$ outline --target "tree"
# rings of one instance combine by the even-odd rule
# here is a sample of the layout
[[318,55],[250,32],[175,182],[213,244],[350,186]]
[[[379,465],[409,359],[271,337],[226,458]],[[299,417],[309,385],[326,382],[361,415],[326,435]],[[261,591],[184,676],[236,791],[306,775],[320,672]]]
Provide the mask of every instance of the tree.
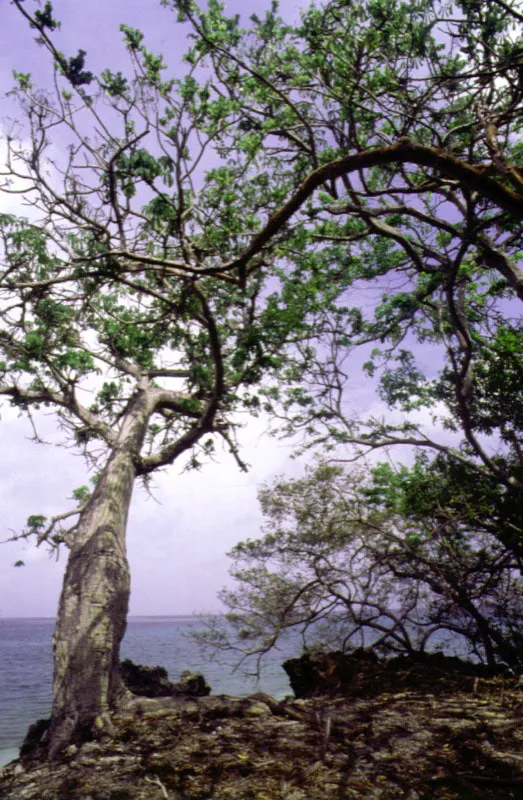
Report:
[[523,661],[523,627],[521,619],[523,588],[516,560],[509,550],[469,519],[468,525],[427,518],[415,522],[382,502],[379,469],[374,477],[321,462],[299,479],[280,479],[260,490],[259,497],[265,520],[262,538],[240,542],[229,554],[233,560],[230,572],[237,586],[220,594],[227,611],[225,618],[210,618],[196,637],[206,650],[248,667],[254,659],[258,671],[266,653],[292,632],[307,652],[316,649],[350,651],[360,646],[386,654],[415,655],[436,648],[475,656],[492,667],[501,661],[520,668]]
[[[521,566],[522,426],[520,388],[523,377],[521,320],[521,208],[510,208],[460,170],[468,164],[477,176],[497,178],[520,205],[523,182],[520,168],[522,79],[521,14],[509,3],[458,2],[451,14],[427,4],[330,2],[305,14],[299,46],[292,51],[272,32],[271,47],[259,52],[255,69],[264,76],[285,75],[302,118],[301,136],[286,145],[299,157],[335,158],[322,169],[328,180],[304,207],[309,218],[291,255],[297,270],[292,279],[329,276],[338,288],[335,301],[318,312],[314,335],[296,344],[295,359],[277,386],[268,391],[269,400],[284,401],[283,431],[303,434],[303,449],[322,445],[336,458],[355,461],[381,448],[415,447],[419,453],[412,468],[378,469],[374,491],[385,509],[401,515],[402,525],[425,526],[434,519],[443,546],[448,528],[475,550],[479,540],[512,564],[503,581]],[[292,542],[271,546],[265,539],[234,550],[233,575],[245,584],[237,593],[223,595],[233,614],[240,613],[238,628],[264,649],[280,627],[288,586],[279,587],[283,569],[256,571],[263,557],[292,558]],[[365,372],[377,381],[384,414],[364,419],[351,406],[351,393],[361,361]],[[516,594],[510,616],[508,594],[501,606],[506,622],[520,611],[520,594]],[[260,129],[255,120],[269,117],[271,110],[259,103],[252,113],[251,130]],[[495,657],[489,632],[480,647]],[[222,51],[217,59],[224,71],[230,63]],[[463,579],[469,572],[465,560],[459,558]],[[396,565],[397,579],[409,576]],[[314,603],[303,602],[314,618]],[[392,578],[391,563],[383,567]]]
[[[328,264],[339,289],[337,304],[326,307],[317,322],[318,338],[299,343],[297,359],[271,397],[285,399],[284,431],[303,434],[304,447],[322,445],[348,459],[357,459],[381,448],[415,448],[433,457],[417,461],[416,472],[425,464],[425,484],[432,487],[410,511],[419,517],[444,513],[477,519],[521,561],[523,543],[520,513],[523,485],[521,398],[523,337],[520,308],[523,280],[521,269],[521,210],[501,211],[492,194],[447,167],[442,170],[428,154],[444,151],[460,169],[465,162],[484,178],[497,174],[506,189],[521,199],[523,176],[521,172],[522,78],[521,14],[508,3],[459,2],[450,16],[423,3],[331,3],[307,13],[302,30],[305,43],[296,58],[304,72],[302,114],[308,108],[310,130],[321,130],[333,156],[349,150],[364,168],[328,183],[309,206],[308,249],[296,258],[304,277]],[[350,392],[358,379],[358,363],[376,384],[383,411],[366,417],[353,410]],[[406,153],[390,166],[369,166],[368,155],[389,154],[392,141]]]
[[[93,492],[78,490],[79,507],[50,521],[31,515],[25,533],[70,549],[56,630],[53,708],[48,738],[52,755],[82,731],[103,730],[119,693],[118,652],[125,625],[129,580],[125,552],[125,524],[133,485],[187,452],[197,464],[196,447],[209,452],[213,435],[223,437],[240,461],[232,435],[235,411],[277,408],[277,394],[269,385],[272,373],[298,384],[313,363],[298,356],[317,336],[322,345],[334,331],[336,347],[381,335],[398,344],[426,309],[442,322],[457,382],[454,402],[470,416],[468,396],[475,339],[463,319],[462,298],[473,290],[488,309],[520,292],[521,277],[514,260],[523,202],[518,156],[521,52],[508,33],[520,16],[508,4],[460,3],[450,22],[446,9],[423,0],[412,3],[337,0],[309,10],[296,30],[281,22],[275,4],[246,31],[213,0],[203,12],[190,0],[166,2],[193,31],[194,42],[185,57],[186,73],[165,80],[163,59],[146,48],[141,31],[121,26],[133,66],[129,76],[105,70],[96,77],[86,67],[86,52],[69,57],[55,46],[58,25],[51,3],[32,14],[23,0],[13,4],[34,29],[55,66],[53,92],[38,90],[27,73],[15,73],[27,147],[18,143],[15,129],[8,137],[3,192],[21,180],[34,211],[29,221],[2,216],[1,392],[24,413],[44,404],[56,410],[59,422],[99,470]],[[343,304],[343,295],[361,281],[389,283],[399,278],[411,283],[405,298],[394,296],[381,328]],[[508,492],[518,481],[509,458],[503,466],[479,450],[466,463],[489,465]],[[310,397],[297,385],[291,397],[308,409]],[[93,403],[80,401],[84,390],[97,392]],[[507,322],[510,342],[518,330]],[[449,221],[443,202],[458,219]]]
[[[21,132],[31,144],[17,145],[16,130],[8,137],[3,189],[7,193],[16,179],[33,208],[30,221],[2,214],[1,332],[0,392],[23,414],[44,407],[54,408],[67,440],[79,446],[96,472],[94,488],[80,487],[75,493],[77,507],[49,520],[38,514],[31,515],[21,536],[34,535],[54,548],[66,544],[69,553],[54,638],[53,712],[47,737],[51,757],[76,737],[110,730],[108,713],[120,697],[119,648],[125,629],[130,576],[125,551],[125,530],[133,485],[189,452],[191,467],[198,467],[201,455],[213,454],[215,437],[221,437],[244,469],[234,438],[234,412],[258,409],[257,387],[262,376],[280,365],[282,345],[301,328],[294,314],[307,308],[298,303],[286,319],[276,319],[266,285],[268,272],[260,268],[247,277],[231,265],[259,224],[258,218],[284,190],[285,171],[271,183],[265,174],[253,175],[254,167],[240,149],[235,165],[219,155],[224,132],[219,97],[211,97],[210,80],[199,86],[193,77],[194,65],[182,79],[163,81],[163,61],[144,47],[141,32],[122,27],[134,70],[130,78],[106,70],[97,78],[85,70],[85,52],[71,59],[59,52],[50,37],[58,25],[50,3],[32,16],[18,1],[15,6],[38,31],[39,40],[54,60],[54,92],[39,91],[26,74],[16,73],[16,93],[26,123]],[[199,181],[195,178],[199,165],[213,149],[217,158]]]
[[[302,284],[331,292],[331,302],[319,305],[311,334],[297,343],[295,360],[268,393],[269,409],[279,413],[278,401],[285,401],[284,430],[303,433],[305,445],[352,446],[355,459],[381,447],[413,446],[437,456],[430,467],[442,483],[482,487],[475,508],[520,559],[522,530],[517,514],[523,488],[520,385],[523,373],[520,301],[523,297],[521,259],[523,177],[520,169],[523,85],[522,74],[521,15],[511,3],[458,2],[453,11],[428,3],[334,1],[306,12],[298,32],[279,25],[274,13],[235,49],[216,5],[210,17],[200,18],[189,2],[183,8],[197,35],[197,52],[207,52],[239,108],[249,96],[242,125],[253,154],[279,137],[303,182],[251,245],[255,249],[284,223],[287,240],[281,251],[295,267],[285,278],[284,293],[300,293]],[[357,361],[378,384],[379,398],[396,414],[363,419],[351,410],[350,393]],[[419,417],[429,418],[438,435],[429,434]],[[285,117],[294,114],[298,120],[291,131]]]

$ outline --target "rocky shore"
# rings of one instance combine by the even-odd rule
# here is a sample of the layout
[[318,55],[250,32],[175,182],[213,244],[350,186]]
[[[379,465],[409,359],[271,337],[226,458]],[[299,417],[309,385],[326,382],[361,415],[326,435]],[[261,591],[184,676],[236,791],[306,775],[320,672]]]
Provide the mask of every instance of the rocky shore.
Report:
[[[348,800],[356,797],[372,800],[468,800],[518,800],[523,797],[523,687],[520,679],[510,676],[489,677],[476,668],[436,658],[422,662],[405,659],[383,664],[362,653],[354,659],[333,655],[287,662],[289,674],[303,696],[278,701],[261,693],[243,699],[224,696],[196,696],[173,691],[168,696],[132,695],[112,716],[114,731],[112,737],[71,746],[57,763],[43,761],[37,745],[39,732],[35,729],[20,758],[0,771],[0,800]],[[185,677],[193,692],[206,693],[205,684]]]

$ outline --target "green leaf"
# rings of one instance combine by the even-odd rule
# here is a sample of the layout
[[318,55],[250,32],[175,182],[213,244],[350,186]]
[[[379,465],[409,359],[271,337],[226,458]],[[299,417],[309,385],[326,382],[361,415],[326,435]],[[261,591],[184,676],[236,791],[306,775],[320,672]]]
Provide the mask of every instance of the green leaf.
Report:
[[88,486],[83,485],[73,490],[72,495],[75,500],[81,505],[85,504],[91,496],[91,491]]
[[47,519],[44,515],[32,515],[27,518],[26,525],[31,532],[37,532],[39,529],[44,527]]

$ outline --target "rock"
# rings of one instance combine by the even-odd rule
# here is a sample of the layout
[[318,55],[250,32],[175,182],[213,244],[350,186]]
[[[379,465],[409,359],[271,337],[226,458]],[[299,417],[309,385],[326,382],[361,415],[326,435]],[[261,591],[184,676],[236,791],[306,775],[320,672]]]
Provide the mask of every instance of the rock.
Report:
[[272,713],[270,708],[267,704],[263,702],[258,701],[246,707],[245,714],[248,716],[260,717]]
[[151,667],[134,664],[129,658],[120,663],[121,676],[128,689],[134,694],[149,697],[170,696],[175,685],[169,681],[167,670],[159,666]]
[[20,760],[22,764],[34,759],[38,760],[40,757],[44,757],[47,751],[45,744],[45,735],[50,723],[50,719],[41,719],[30,726],[20,749]]
[[287,660],[283,666],[289,676],[290,682],[296,697],[305,698],[327,695],[349,695],[353,697],[373,696],[383,690],[398,692],[416,689],[437,694],[462,689],[471,690],[479,680],[501,677],[510,685],[517,685],[518,676],[508,676],[504,670],[464,661],[456,657],[451,657],[438,653],[417,653],[380,661],[374,653],[360,649],[350,653],[341,652],[306,654],[300,658]]
[[181,675],[180,680],[178,684],[174,684],[175,688],[174,695],[188,695],[202,697],[207,696],[211,693],[211,689],[206,683],[204,676],[200,673],[192,673],[189,671],[184,671]]
[[326,694],[340,694],[351,683],[356,675],[370,670],[371,674],[375,676],[378,659],[374,653],[359,649],[350,654],[339,652],[306,654],[296,659],[291,659],[284,662],[283,666],[289,677],[290,683],[296,698],[303,698]]
[[[0,771],[0,797],[5,800],[155,800],[165,797],[189,800],[277,800],[332,800],[364,798],[368,800],[420,800],[426,798],[501,800],[518,800],[523,782],[523,732],[518,704],[519,690],[505,687],[501,679],[483,682],[478,694],[454,692],[437,696],[411,691],[388,695],[383,684],[375,697],[317,697],[306,700],[277,701],[255,695],[248,698],[142,698],[144,713],[131,715],[127,707],[113,713],[114,739],[81,744],[73,754],[54,763],[33,763],[16,775],[16,762]],[[504,686],[504,706],[500,707],[497,689]],[[156,705],[166,714],[159,718],[154,714]],[[264,713],[250,714],[254,707]]]
[[[483,678],[474,690],[467,670],[450,672],[441,662],[384,664],[360,655],[360,668],[354,671],[344,694],[331,693],[304,699],[288,698],[280,702],[261,693],[244,698],[222,696],[125,697],[111,715],[114,736],[79,744],[54,762],[34,759],[21,771],[16,761],[0,770],[0,799],[5,800],[158,800],[169,797],[173,800],[329,800],[420,800],[426,798],[501,800],[520,800],[523,783],[523,698],[516,682],[501,678]],[[32,727],[36,740],[45,734],[45,722]],[[339,675],[343,674],[338,659],[334,660]],[[328,658],[315,664],[333,665]]]
[[186,671],[182,673],[180,682],[174,683],[169,680],[167,670],[159,666],[151,667],[134,664],[129,658],[120,663],[121,676],[126,686],[133,694],[152,698],[170,696],[198,696],[202,697],[210,694],[211,690],[205,681],[203,675]]

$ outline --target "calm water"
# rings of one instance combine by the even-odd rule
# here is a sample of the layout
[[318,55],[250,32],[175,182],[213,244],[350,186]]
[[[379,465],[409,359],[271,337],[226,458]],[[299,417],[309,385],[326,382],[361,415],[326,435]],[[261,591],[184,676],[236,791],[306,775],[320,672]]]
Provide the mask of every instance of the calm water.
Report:
[[[0,619],[0,765],[17,756],[17,750],[28,728],[36,719],[49,716],[51,692],[52,664],[51,643],[54,619]],[[275,652],[266,666],[262,678],[258,684],[217,663],[204,661],[195,643],[185,635],[192,629],[198,627],[198,621],[191,617],[136,617],[129,619],[126,636],[122,645],[122,658],[131,658],[134,662],[146,665],[161,665],[167,669],[171,680],[176,681],[184,669],[203,672],[214,694],[246,695],[255,691],[264,691],[277,697],[292,693],[286,675],[280,664],[294,652]]]

